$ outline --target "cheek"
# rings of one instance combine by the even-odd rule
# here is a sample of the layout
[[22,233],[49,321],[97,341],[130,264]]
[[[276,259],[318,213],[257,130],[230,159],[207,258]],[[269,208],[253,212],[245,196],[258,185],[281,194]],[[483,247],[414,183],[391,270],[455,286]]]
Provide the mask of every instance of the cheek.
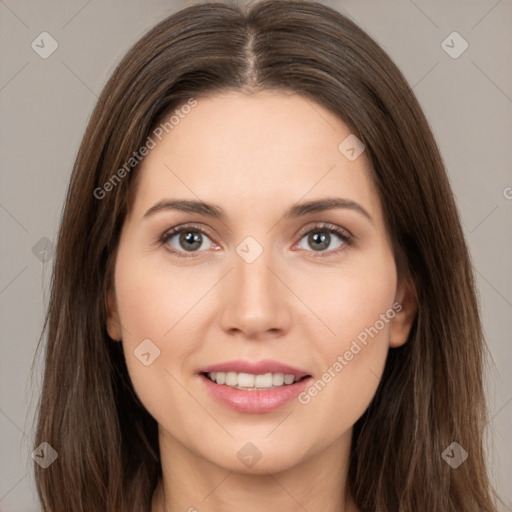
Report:
[[393,308],[396,290],[396,273],[393,258],[384,254],[379,264],[364,266],[358,269],[352,268],[350,272],[338,272],[317,283],[316,292],[309,295],[311,309],[315,311],[329,329],[316,336],[310,331],[311,339],[316,339],[316,367],[319,372],[314,383],[299,398],[308,417],[315,417],[330,430],[332,436],[351,427],[364,412],[376,392],[388,353],[390,325],[395,315]]
[[[349,348],[350,342],[380,319],[380,315],[385,313],[393,304],[396,292],[396,271],[393,258],[389,253],[382,251],[369,258],[355,261],[336,269],[332,268],[315,270],[314,276],[305,272],[297,273],[291,285],[298,295],[313,314],[305,315],[304,325],[309,331],[310,338],[315,339],[326,355],[332,356]],[[389,326],[387,322],[383,325],[379,322],[378,327],[380,339],[387,337]]]
[[126,338],[131,343],[138,343],[145,338],[149,338],[159,345],[167,344],[188,320],[187,316],[203,294],[207,291],[206,280],[189,273],[178,267],[174,268],[163,258],[157,258],[152,254],[147,255],[139,254],[134,250],[132,255],[127,249],[120,253],[116,268],[116,292],[120,316],[129,334]]
[[187,332],[187,337],[175,335],[187,322],[187,313],[193,306],[189,299],[198,297],[197,293],[183,293],[183,284],[177,276],[164,278],[164,272],[140,258],[137,260],[126,252],[120,251],[116,267],[115,284],[119,314],[123,327],[123,347],[127,366],[133,386],[141,400],[153,414],[154,404],[171,404],[177,385],[172,376],[177,375],[176,367],[184,358],[185,353],[189,350],[191,333]]
[[340,278],[336,287],[337,293],[329,309],[329,318],[333,325],[336,336],[334,343],[337,349],[343,348],[349,341],[358,338],[364,340],[364,334],[369,329],[376,326],[378,333],[372,330],[375,336],[380,339],[387,338],[390,323],[381,320],[381,316],[392,307],[396,291],[396,280],[393,268],[387,268],[384,272],[376,269],[369,269],[359,274],[354,274]]

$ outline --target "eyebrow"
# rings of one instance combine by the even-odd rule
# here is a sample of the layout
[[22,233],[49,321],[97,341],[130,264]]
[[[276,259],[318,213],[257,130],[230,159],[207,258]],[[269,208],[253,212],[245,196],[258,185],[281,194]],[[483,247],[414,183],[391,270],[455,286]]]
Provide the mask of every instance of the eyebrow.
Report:
[[[284,218],[295,218],[312,213],[322,212],[333,209],[348,209],[360,213],[373,223],[371,215],[360,205],[352,200],[334,197],[315,200],[294,204],[284,213]],[[142,218],[147,218],[160,211],[175,210],[191,213],[199,214],[222,220],[226,220],[226,214],[219,206],[195,200],[178,200],[166,199],[160,201],[147,210]]]

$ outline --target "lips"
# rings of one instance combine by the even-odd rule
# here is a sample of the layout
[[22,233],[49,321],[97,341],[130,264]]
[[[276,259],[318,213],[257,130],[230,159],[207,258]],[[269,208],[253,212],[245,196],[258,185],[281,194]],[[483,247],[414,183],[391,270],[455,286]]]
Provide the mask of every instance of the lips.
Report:
[[[214,399],[220,403],[236,411],[246,413],[267,413],[279,409],[292,401],[312,380],[312,375],[302,369],[272,360],[264,360],[256,362],[245,360],[236,360],[203,367],[198,373],[202,384]],[[219,375],[223,376],[221,380],[230,380],[237,376],[239,386],[233,387],[233,383],[219,384]],[[265,382],[258,382],[252,381],[256,387],[244,388],[253,375],[256,380],[261,378]],[[217,383],[212,378],[212,374],[216,376]],[[240,387],[240,379],[245,382]],[[268,378],[272,373],[272,381]],[[258,390],[258,386],[264,387]],[[273,386],[268,387],[269,383]]]

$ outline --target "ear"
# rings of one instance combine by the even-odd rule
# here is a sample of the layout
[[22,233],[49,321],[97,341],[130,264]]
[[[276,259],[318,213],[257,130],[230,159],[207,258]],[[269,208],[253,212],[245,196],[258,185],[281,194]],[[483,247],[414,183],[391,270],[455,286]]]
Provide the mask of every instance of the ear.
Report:
[[410,276],[400,279],[395,298],[395,303],[392,308],[396,312],[395,317],[391,320],[390,333],[390,339],[389,343],[391,348],[395,348],[404,345],[407,340],[418,309],[418,304],[416,292],[414,284]]
[[106,303],[107,309],[107,330],[108,334],[113,340],[117,341],[121,341],[122,337],[121,328],[116,300],[115,295],[111,287],[107,291]]

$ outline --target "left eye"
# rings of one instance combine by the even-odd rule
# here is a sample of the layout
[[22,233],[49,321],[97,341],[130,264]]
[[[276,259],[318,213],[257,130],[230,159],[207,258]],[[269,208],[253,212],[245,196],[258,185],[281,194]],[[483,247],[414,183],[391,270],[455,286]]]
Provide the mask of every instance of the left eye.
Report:
[[[326,226],[317,226],[304,234],[301,241],[305,238],[310,247],[313,247],[313,252],[338,252],[339,248],[350,244],[351,239],[348,233],[341,229],[335,226],[330,227]],[[332,235],[334,235],[341,241],[338,246],[329,248],[333,240]]]

